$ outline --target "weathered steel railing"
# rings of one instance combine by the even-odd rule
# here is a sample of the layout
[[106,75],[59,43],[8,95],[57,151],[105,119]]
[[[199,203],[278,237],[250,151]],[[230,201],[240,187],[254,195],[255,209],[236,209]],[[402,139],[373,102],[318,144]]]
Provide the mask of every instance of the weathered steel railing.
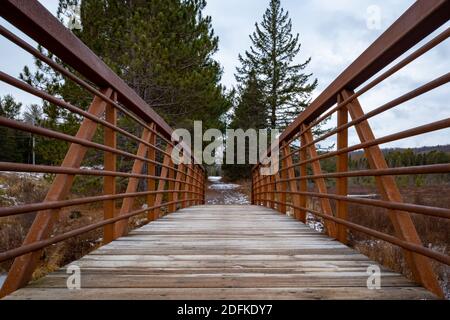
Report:
[[[0,126],[23,131],[51,139],[67,142],[69,147],[61,166],[53,166],[7,163],[0,163],[0,171],[32,172],[47,173],[55,175],[45,200],[41,203],[4,207],[0,208],[0,218],[35,212],[36,217],[21,247],[0,253],[0,262],[15,259],[0,293],[0,298],[27,284],[38,263],[43,249],[54,244],[90,231],[103,228],[103,244],[107,243],[126,234],[130,227],[128,221],[133,216],[146,215],[148,223],[181,207],[204,204],[204,168],[196,163],[175,165],[170,154],[177,143],[171,140],[172,128],[88,48],[41,5],[36,1],[5,0],[1,3],[0,14],[13,25],[55,55],[82,76],[77,76],[53,61],[3,26],[0,26],[1,35],[46,64],[93,96],[93,101],[86,111],[0,71],[0,80],[83,118],[75,136],[1,117]],[[104,220],[65,233],[53,235],[53,227],[61,208],[103,202]],[[103,191],[102,195],[80,198],[69,198],[75,177],[92,176],[103,177]],[[104,154],[103,170],[82,169],[81,165],[89,149]],[[118,126],[120,116],[134,122],[135,132],[140,132],[140,137]],[[120,172],[117,164],[119,159],[128,159],[132,164],[131,172]],[[118,148],[118,137],[135,145],[134,152]],[[116,184],[119,178],[126,179],[126,192],[117,193]],[[92,141],[96,132],[101,132],[105,138],[102,143]],[[120,209],[115,207],[120,203]]]
[[[450,76],[448,72],[438,78],[367,113],[363,111],[358,98],[410,63],[447,39],[450,33],[448,28],[373,79],[369,80],[449,20],[450,16],[450,2],[446,0],[418,1],[410,8],[328,87],[286,130],[279,138],[279,171],[276,175],[264,176],[260,173],[261,164],[254,167],[252,175],[252,204],[272,207],[285,214],[289,208],[297,220],[305,222],[308,212],[324,219],[326,233],[344,243],[348,243],[348,228],[401,247],[404,251],[406,260],[416,281],[441,297],[442,293],[429,259],[450,265],[450,257],[422,245],[410,213],[450,219],[450,209],[405,203],[393,176],[402,175],[450,173],[450,164],[425,165],[417,167],[389,168],[379,145],[450,127],[450,117],[445,119],[378,138],[375,137],[368,120],[449,82]],[[391,235],[348,221],[348,204],[355,204],[385,208],[394,227],[396,236]],[[348,196],[348,179],[352,177],[374,177],[382,200]],[[350,153],[362,149],[371,169],[358,171],[349,171],[348,158]],[[324,134],[315,137],[312,130],[324,120],[337,114],[337,127]],[[318,152],[315,144],[331,137],[335,138],[337,149],[327,152]],[[321,167],[321,160],[334,159],[336,163],[336,172],[324,172]],[[361,143],[348,146],[348,130],[351,126],[355,129]],[[331,194],[325,179],[335,180],[335,193]],[[320,203],[320,210],[315,210],[306,203],[315,199]],[[308,181],[314,182],[315,192],[309,189]]]

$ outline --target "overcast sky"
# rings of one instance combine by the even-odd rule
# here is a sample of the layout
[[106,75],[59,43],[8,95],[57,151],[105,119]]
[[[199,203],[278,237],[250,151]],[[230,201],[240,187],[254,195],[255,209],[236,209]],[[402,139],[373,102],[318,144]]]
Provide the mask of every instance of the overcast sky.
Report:
[[[313,96],[317,96],[390,25],[409,7],[415,2],[411,0],[282,0],[282,6],[289,12],[292,19],[294,32],[299,33],[302,49],[298,57],[298,62],[302,62],[309,57],[313,59],[305,72],[314,74],[320,85]],[[255,22],[260,22],[270,0],[209,0],[205,13],[212,16],[213,27],[220,40],[219,49],[216,58],[222,65],[224,72],[222,82],[228,87],[235,85],[234,74],[238,62],[237,56],[249,48],[250,42],[248,35],[254,31]],[[361,103],[365,111],[371,110],[450,71],[450,42],[448,40],[434,49],[391,78],[360,98]],[[391,111],[369,120],[377,137],[449,117],[450,109],[448,102],[449,83],[413,101],[402,105]],[[32,57],[0,37],[0,69],[14,76],[18,76],[23,66],[32,64]],[[395,142],[384,146],[414,147],[450,143],[450,129]],[[0,95],[11,93],[26,104],[40,101],[0,82]],[[368,19],[375,11],[380,13],[379,27],[368,27]],[[40,0],[51,12],[55,14],[58,0]],[[350,143],[358,143],[357,138],[354,132],[350,130]],[[449,27],[447,23],[422,43]],[[10,25],[0,18],[0,23],[12,29]]]

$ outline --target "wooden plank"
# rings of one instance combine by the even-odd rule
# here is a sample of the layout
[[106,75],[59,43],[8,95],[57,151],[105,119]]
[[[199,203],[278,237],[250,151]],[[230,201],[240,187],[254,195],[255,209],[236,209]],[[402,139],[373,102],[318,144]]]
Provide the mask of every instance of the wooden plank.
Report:
[[367,267],[378,264],[352,249],[325,235],[312,230],[292,217],[281,215],[274,210],[255,206],[198,206],[180,210],[131,232],[71,264],[81,267],[82,290],[69,291],[65,288],[68,275],[65,267],[12,294],[9,299],[208,299],[433,299],[433,295],[401,275],[381,266],[382,290],[368,290],[367,285]]
[[10,299],[29,299],[52,300],[56,297],[63,300],[120,300],[124,298],[134,300],[207,300],[211,299],[222,300],[298,300],[337,299],[347,300],[352,299],[379,299],[388,300],[434,299],[434,296],[420,288],[410,287],[405,287],[395,288],[389,287],[382,290],[367,290],[367,288],[342,287],[340,288],[318,288],[293,287],[289,288],[171,288],[116,288],[108,289],[102,288],[75,290],[39,288],[29,288],[20,290],[7,298]]

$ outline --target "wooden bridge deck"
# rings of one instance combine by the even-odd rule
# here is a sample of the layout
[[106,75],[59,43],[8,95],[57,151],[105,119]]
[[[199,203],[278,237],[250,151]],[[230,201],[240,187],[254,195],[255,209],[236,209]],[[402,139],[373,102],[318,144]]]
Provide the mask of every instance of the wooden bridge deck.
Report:
[[303,224],[269,209],[255,206],[201,206],[181,210],[134,231],[127,236],[101,248],[73,263],[81,268],[81,290],[70,290],[66,288],[67,275],[65,268],[49,275],[12,294],[8,299],[433,299],[432,294],[398,274],[382,268],[381,290],[367,290],[367,266],[377,264],[366,257],[328,237],[312,230]]

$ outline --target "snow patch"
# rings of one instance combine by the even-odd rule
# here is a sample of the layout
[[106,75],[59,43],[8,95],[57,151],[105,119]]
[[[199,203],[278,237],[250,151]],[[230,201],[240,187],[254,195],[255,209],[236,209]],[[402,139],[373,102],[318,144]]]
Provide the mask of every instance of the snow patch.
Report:
[[26,178],[34,180],[41,180],[44,176],[44,174],[43,173],[25,172],[15,172],[7,171],[3,171],[0,173],[10,175],[14,175],[20,178]]
[[0,287],[2,287],[4,282],[6,281],[7,275],[5,272],[4,274],[0,274]]
[[102,165],[95,165],[93,166],[81,166],[80,169],[83,170],[104,170],[104,166]]
[[209,189],[214,190],[230,190],[237,189],[241,186],[236,184],[216,183],[218,184],[213,184],[209,186]]
[[308,212],[306,218],[306,223],[310,228],[315,230],[319,232],[323,232],[324,230],[324,226],[322,221],[320,220],[318,220],[318,218],[312,214]]

